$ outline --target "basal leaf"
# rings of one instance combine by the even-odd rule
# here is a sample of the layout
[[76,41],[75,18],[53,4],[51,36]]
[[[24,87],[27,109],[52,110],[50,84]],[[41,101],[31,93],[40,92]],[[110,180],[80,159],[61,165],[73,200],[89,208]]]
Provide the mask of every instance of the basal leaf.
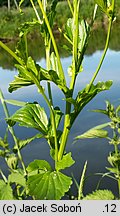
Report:
[[8,177],[8,182],[11,183],[15,183],[25,187],[26,185],[26,181],[24,176],[25,175],[18,172],[12,172]]
[[115,198],[114,194],[109,190],[98,190],[96,191],[91,194],[90,194],[83,198],[85,200],[114,200]]
[[41,174],[37,174],[29,177],[27,182],[28,186],[29,194],[35,197],[35,199],[44,200],[60,200],[69,189],[72,183],[72,182],[71,178],[65,175],[58,171],[54,171],[52,172],[48,171]]
[[0,180],[0,200],[14,200],[12,189],[10,185],[5,183],[3,180]]
[[93,128],[84,133],[76,137],[76,139],[80,139],[91,138],[107,138],[108,136],[108,132],[104,130],[100,129]]
[[76,162],[72,159],[71,154],[72,153],[67,153],[69,154],[64,155],[62,159],[61,160],[57,162],[57,170],[63,170],[68,167],[70,167]]
[[7,123],[11,126],[17,122],[18,122],[20,126],[29,127],[34,128],[40,131],[44,134],[47,132],[48,122],[47,116],[45,112],[44,108],[42,108],[39,104],[35,103],[28,103],[23,107],[16,111],[16,113],[11,116],[11,117],[7,119]]

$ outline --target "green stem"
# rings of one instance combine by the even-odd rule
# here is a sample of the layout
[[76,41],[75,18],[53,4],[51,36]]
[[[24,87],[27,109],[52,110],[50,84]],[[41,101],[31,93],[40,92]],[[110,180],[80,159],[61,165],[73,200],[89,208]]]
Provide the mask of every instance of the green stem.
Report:
[[45,12],[41,1],[39,0],[37,0],[42,13],[45,20],[45,22],[47,26],[51,39],[54,49],[57,59],[60,72],[59,75],[64,84],[66,85],[66,82],[62,66],[59,54],[55,40],[54,35],[53,37],[53,33],[50,26],[47,16]]
[[[25,175],[27,174],[26,171],[25,164],[24,164],[20,150],[19,149],[17,136],[16,138],[14,130],[12,127],[8,126],[9,130],[12,135],[16,146],[18,151],[17,154],[18,152],[18,157],[22,165]],[[6,118],[9,118],[10,117],[9,112],[7,108],[7,106],[4,100],[4,99],[1,89],[0,92],[0,97],[1,101],[5,114]]]
[[67,101],[66,104],[66,113],[64,123],[64,127],[61,141],[60,148],[58,154],[58,161],[62,159],[66,145],[70,129],[69,130],[70,122],[70,116],[69,112],[70,114],[71,103],[70,105]]
[[[47,45],[46,43],[46,69],[49,70],[50,70],[50,40]],[[53,103],[52,94],[50,82],[48,80],[47,84],[48,90],[49,99],[52,106],[53,106]]]
[[[71,95],[68,96],[71,97],[72,97],[75,84],[76,76],[77,65],[78,55],[78,39],[79,27],[78,29],[79,24],[78,19],[79,19],[78,14],[79,14],[79,10],[80,0],[75,0],[74,5],[73,22],[74,22],[73,41],[73,69],[71,81],[70,85]],[[65,148],[67,143],[68,136],[70,131],[71,123],[71,119],[70,115],[71,111],[71,103],[70,103],[66,101],[66,111],[64,123],[64,127],[62,137],[59,151],[58,156],[58,160],[61,160],[64,153]]]
[[111,30],[112,24],[112,18],[110,18],[109,23],[107,37],[105,46],[104,51],[98,66],[95,73],[94,74],[91,80],[87,90],[89,92],[93,83],[95,80],[99,72],[103,62],[106,55],[106,53],[108,49],[110,37]]
[[73,16],[73,10],[70,0],[67,0],[68,2],[69,7],[72,14]]
[[78,193],[78,200],[82,199],[83,195],[83,188],[85,179],[85,175],[87,167],[87,160],[84,165],[84,166],[81,177],[80,182]]
[[40,24],[44,23],[41,21],[43,20],[41,20],[39,15],[35,7],[33,0],[30,0],[30,1],[35,12],[37,18]]
[[1,40],[0,42],[0,46],[5,50],[15,59],[16,59],[16,60],[19,64],[24,65],[22,60],[10,49],[3,43],[2,42]]
[[35,83],[39,90],[42,95],[43,95],[44,99],[45,100],[47,105],[48,105],[50,112],[52,120],[52,124],[54,133],[55,147],[55,167],[56,169],[56,165],[58,160],[58,148],[57,137],[57,133],[55,120],[55,116],[53,108],[51,105],[51,104],[49,100],[44,92],[44,91],[40,85],[39,82],[37,82]]

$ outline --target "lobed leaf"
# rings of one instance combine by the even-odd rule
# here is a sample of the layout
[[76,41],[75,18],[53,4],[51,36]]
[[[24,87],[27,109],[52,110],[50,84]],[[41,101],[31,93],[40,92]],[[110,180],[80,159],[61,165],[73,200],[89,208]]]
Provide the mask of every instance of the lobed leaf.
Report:
[[71,154],[71,152],[65,155],[63,155],[63,158],[59,161],[57,163],[57,170],[63,170],[68,167],[70,167],[76,162],[72,159]]
[[28,177],[28,183],[27,181],[29,194],[35,197],[35,199],[46,200],[60,200],[69,189],[72,183],[72,182],[71,178],[65,175],[58,171],[54,171],[52,172],[48,171],[41,174],[38,174],[31,176]]

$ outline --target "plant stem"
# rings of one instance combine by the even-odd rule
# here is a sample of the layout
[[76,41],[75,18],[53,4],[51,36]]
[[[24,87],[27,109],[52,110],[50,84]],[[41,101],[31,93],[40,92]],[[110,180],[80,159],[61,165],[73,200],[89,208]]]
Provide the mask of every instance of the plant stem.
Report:
[[54,49],[57,59],[60,72],[59,75],[62,82],[66,85],[66,82],[63,69],[62,66],[59,54],[55,40],[54,35],[53,37],[53,33],[50,26],[48,19],[43,7],[41,0],[37,0],[42,13],[45,20],[45,22],[47,26],[51,39]]
[[43,23],[42,20],[41,20],[39,15],[35,7],[33,0],[30,0],[31,3],[36,15],[39,22],[41,25]]
[[91,80],[87,90],[89,92],[93,83],[97,76],[99,72],[103,62],[106,55],[106,53],[108,49],[110,37],[111,30],[112,24],[112,18],[110,18],[109,23],[107,37],[105,46],[104,51],[98,66],[95,73],[94,74]]
[[53,108],[51,105],[51,104],[49,100],[44,92],[44,91],[40,85],[39,82],[35,82],[35,83],[39,90],[42,95],[43,95],[44,99],[45,100],[47,105],[48,105],[50,112],[52,120],[52,124],[54,133],[55,147],[55,167],[56,169],[56,164],[58,160],[58,148],[57,137],[57,133],[55,120],[55,116]]
[[85,179],[85,175],[87,167],[87,160],[84,165],[84,166],[81,177],[80,182],[80,184],[78,192],[78,200],[82,199],[83,195],[83,188]]
[[[48,44],[47,42],[45,43],[46,49],[46,69],[49,70],[50,70],[50,45],[51,41],[48,41]],[[52,106],[53,106],[53,103],[52,94],[50,82],[48,80],[47,84],[48,90],[49,99]]]
[[16,59],[16,60],[20,65],[24,65],[23,61],[10,49],[3,43],[2,42],[1,40],[0,42],[0,46],[5,50],[15,59]]
[[72,14],[73,16],[73,10],[70,0],[67,0],[68,2],[69,7]]
[[[16,138],[14,130],[12,127],[8,126],[9,130],[13,137],[15,144],[17,148],[18,157],[22,165],[24,172],[25,176],[27,174],[26,171],[25,164],[24,164],[20,150],[19,149],[17,136]],[[11,117],[9,115],[9,111],[8,111],[6,103],[5,103],[3,95],[1,89],[0,91],[0,97],[1,101],[4,111],[6,118],[7,118]]]
[[71,106],[67,101],[66,103],[66,113],[64,123],[64,127],[62,136],[61,141],[60,148],[58,154],[58,161],[62,159],[66,145],[68,137],[68,136],[70,129],[69,130],[70,122],[70,113],[69,115]]
[[[80,0],[75,0],[74,3],[73,21],[74,28],[73,35],[73,61],[73,68],[71,80],[70,85],[71,95],[68,96],[71,97],[72,97],[75,84],[77,68],[78,54],[78,41],[79,25],[79,18],[78,16],[79,12]],[[59,151],[58,156],[58,160],[61,160],[64,153],[65,148],[66,146],[69,133],[71,125],[71,121],[70,123],[71,117],[70,115],[71,111],[71,102],[70,104],[67,100],[66,102],[66,111],[64,123],[64,127],[62,137]]]

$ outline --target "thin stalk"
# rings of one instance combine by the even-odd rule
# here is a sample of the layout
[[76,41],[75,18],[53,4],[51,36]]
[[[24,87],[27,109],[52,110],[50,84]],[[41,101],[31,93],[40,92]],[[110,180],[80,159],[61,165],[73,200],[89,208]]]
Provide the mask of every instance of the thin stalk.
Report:
[[[51,42],[50,40],[47,44],[46,42],[46,69],[49,70],[50,70],[50,46]],[[48,80],[47,84],[49,99],[52,106],[53,106],[53,103],[52,94],[50,82]]]
[[64,127],[61,141],[60,148],[58,154],[58,161],[62,159],[66,145],[70,129],[69,130],[70,122],[70,116],[69,111],[70,113],[69,109],[70,111],[71,106],[67,101],[66,103],[66,113],[64,123]]
[[[25,175],[28,174],[26,172],[26,168],[23,160],[22,157],[20,150],[19,149],[17,136],[16,138],[14,130],[12,127],[8,126],[9,130],[12,135],[16,146],[18,151],[17,154],[18,152],[18,157],[22,165]],[[7,108],[7,106],[4,100],[4,99],[1,89],[0,92],[0,97],[1,101],[4,111],[6,118],[9,118],[10,117],[9,112]]]
[[35,7],[33,0],[30,0],[31,3],[35,13],[38,20],[41,25],[43,23],[42,20],[41,20],[39,15]]
[[28,46],[27,39],[26,35],[24,35],[25,47],[26,58],[28,59]]
[[66,82],[63,69],[62,66],[59,54],[55,40],[54,35],[53,37],[53,33],[50,26],[47,16],[45,12],[41,1],[39,0],[37,0],[42,13],[45,20],[45,22],[47,26],[51,39],[54,49],[57,59],[60,72],[60,74],[59,74],[61,79],[66,86]]
[[0,42],[0,46],[10,54],[19,64],[23,65],[23,63],[21,59],[10,49],[3,43],[2,42],[1,40]]
[[0,168],[0,173],[2,177],[5,182],[6,183],[7,183],[7,179],[2,170]]
[[67,0],[68,2],[69,7],[72,14],[73,16],[73,10],[70,0]]
[[105,46],[104,51],[98,66],[95,73],[94,74],[91,80],[87,90],[89,92],[91,87],[97,76],[99,72],[103,62],[106,55],[106,53],[108,49],[110,37],[112,24],[112,18],[110,18],[109,23],[107,37]]
[[80,183],[78,193],[78,200],[82,199],[83,195],[83,188],[85,179],[85,175],[87,167],[87,160],[84,165],[83,171],[82,174],[80,181]]
[[53,107],[52,107],[50,102],[40,85],[39,82],[37,82],[35,83],[39,90],[42,95],[43,95],[44,99],[45,100],[47,105],[48,105],[50,112],[52,120],[52,124],[54,133],[55,147],[55,167],[56,169],[56,165],[58,160],[58,149],[57,136],[57,132],[56,128],[55,117]]

